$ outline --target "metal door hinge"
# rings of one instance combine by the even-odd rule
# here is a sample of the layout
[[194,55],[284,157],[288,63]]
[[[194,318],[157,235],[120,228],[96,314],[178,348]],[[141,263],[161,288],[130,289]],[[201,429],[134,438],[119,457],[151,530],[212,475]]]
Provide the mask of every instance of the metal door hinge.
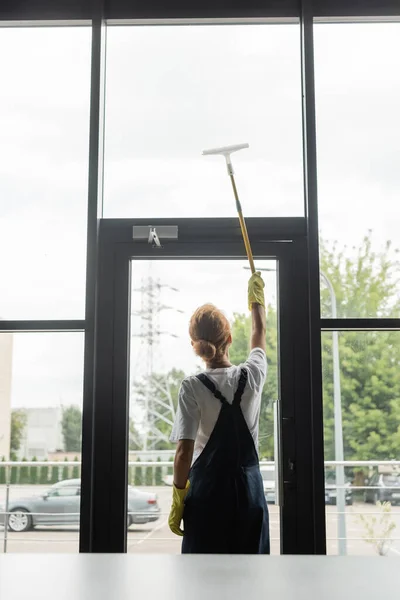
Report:
[[178,239],[178,226],[168,226],[164,225],[158,226],[150,226],[133,226],[132,235],[132,239],[135,241],[146,241],[154,247],[157,248],[162,248],[161,240],[174,240]]

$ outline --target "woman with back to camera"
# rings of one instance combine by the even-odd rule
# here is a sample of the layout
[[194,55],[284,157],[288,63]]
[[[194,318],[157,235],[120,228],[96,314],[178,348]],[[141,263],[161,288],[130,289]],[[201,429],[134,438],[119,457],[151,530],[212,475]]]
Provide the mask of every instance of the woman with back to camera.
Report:
[[263,280],[257,271],[249,280],[248,299],[252,317],[251,351],[245,364],[233,366],[229,359],[229,348],[232,342],[230,325],[223,313],[210,303],[197,309],[191,318],[189,332],[194,350],[206,363],[206,372],[184,379],[179,394],[179,403],[171,440],[177,444],[174,466],[173,500],[168,524],[173,533],[183,536],[182,553],[249,554],[270,554],[268,511],[264,493],[257,449],[261,395],[267,373],[266,350],[266,318]]

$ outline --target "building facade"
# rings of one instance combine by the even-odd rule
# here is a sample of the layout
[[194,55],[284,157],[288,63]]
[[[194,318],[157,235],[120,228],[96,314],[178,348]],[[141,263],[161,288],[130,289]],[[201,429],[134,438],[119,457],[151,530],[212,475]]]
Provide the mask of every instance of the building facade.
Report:
[[26,424],[19,452],[19,458],[25,458],[29,460],[35,458],[39,460],[47,459],[50,453],[54,453],[63,449],[62,420],[62,407],[48,407],[42,408],[36,407],[25,409],[26,415]]

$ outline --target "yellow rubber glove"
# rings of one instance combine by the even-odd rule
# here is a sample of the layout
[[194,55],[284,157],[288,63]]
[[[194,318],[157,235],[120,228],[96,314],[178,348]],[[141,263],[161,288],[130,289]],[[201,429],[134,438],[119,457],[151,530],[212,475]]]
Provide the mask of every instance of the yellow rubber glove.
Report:
[[190,484],[189,480],[186,485],[185,489],[178,489],[174,484],[173,487],[172,504],[170,512],[168,521],[170,529],[173,533],[179,536],[183,536],[184,535],[183,531],[180,526],[183,517],[184,507],[184,502],[188,492]]
[[248,285],[248,298],[249,310],[253,309],[252,308],[252,304],[255,303],[259,304],[265,307],[265,303],[264,290],[265,284],[263,280],[259,271],[258,271],[251,276]]

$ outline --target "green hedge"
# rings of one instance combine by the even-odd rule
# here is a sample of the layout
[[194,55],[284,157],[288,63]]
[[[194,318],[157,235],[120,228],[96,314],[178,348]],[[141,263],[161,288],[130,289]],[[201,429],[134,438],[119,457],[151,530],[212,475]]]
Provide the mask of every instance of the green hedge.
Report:
[[[143,470],[141,466],[135,466],[134,485],[137,486],[142,486],[143,484]],[[140,458],[138,458],[137,463],[140,463]]]
[[56,466],[52,466],[51,469],[51,478],[50,483],[53,484],[57,483],[59,480],[59,467],[58,465]]
[[40,472],[40,484],[45,485],[47,485],[49,482],[49,468],[46,464],[46,466],[42,466]]
[[[31,466],[30,469],[30,483],[33,484],[37,484],[39,479],[38,474],[38,469],[40,469],[36,466]],[[32,462],[37,462],[37,458],[35,457],[33,457]]]
[[147,467],[146,469],[145,482],[146,486],[152,486],[153,484],[153,467]]
[[[75,479],[79,479],[80,477],[80,469],[79,465],[75,465],[72,470],[72,478]],[[78,457],[74,457],[74,462],[78,462]]]
[[[0,485],[6,483],[6,467],[4,466],[0,466]],[[5,458],[4,455],[1,462],[5,462]]]
[[[35,465],[11,466],[10,473],[10,484],[16,484],[48,485],[57,483],[61,480],[70,479],[79,479],[81,475],[81,469],[79,464],[70,467],[60,462],[58,465],[52,466],[45,465],[40,467]],[[129,467],[128,476],[128,484],[136,486],[161,486],[164,484],[163,479],[163,468],[160,466],[154,466],[142,467],[138,458],[136,464]],[[0,484],[6,484],[6,468],[1,466],[1,462],[6,462],[4,456],[0,462]],[[168,469],[168,474],[173,474],[172,464]],[[32,462],[37,462],[37,458],[33,457]],[[21,462],[27,462],[27,458],[23,458]],[[75,457],[74,462],[78,463],[79,459]],[[157,462],[161,462],[162,458],[158,457]],[[69,462],[66,457],[65,462]]]
[[[162,471],[162,467],[161,466],[157,466],[155,469],[155,484],[156,486],[160,486],[163,485]],[[159,457],[157,460],[157,462],[161,462],[161,458]]]
[[[27,466],[22,466],[20,467],[19,478],[19,484],[29,484],[30,482],[30,468],[26,465]],[[27,458],[23,458],[21,462],[27,462]]]
[[11,467],[10,482],[12,484],[17,484],[18,482],[19,476],[18,478],[19,473],[18,471],[18,467],[14,466]]
[[[59,464],[51,467],[47,465],[40,466],[24,464],[20,466],[10,466],[10,483],[16,485],[35,485],[37,484],[46,485],[58,483],[59,481],[72,478],[76,479],[80,479],[80,464],[70,467],[60,462]],[[0,484],[6,484],[6,467],[1,465],[2,462],[6,462],[4,456],[0,461]],[[32,458],[32,463],[38,462],[37,456]],[[26,458],[22,458],[21,463],[28,463]],[[75,457],[74,461],[78,463],[79,459]],[[66,457],[65,462],[69,461]]]
[[[69,467],[66,465],[64,465],[62,471],[62,476],[61,478],[62,480],[66,480],[70,478],[69,473]],[[64,462],[68,462],[68,459],[66,458],[65,457]]]

